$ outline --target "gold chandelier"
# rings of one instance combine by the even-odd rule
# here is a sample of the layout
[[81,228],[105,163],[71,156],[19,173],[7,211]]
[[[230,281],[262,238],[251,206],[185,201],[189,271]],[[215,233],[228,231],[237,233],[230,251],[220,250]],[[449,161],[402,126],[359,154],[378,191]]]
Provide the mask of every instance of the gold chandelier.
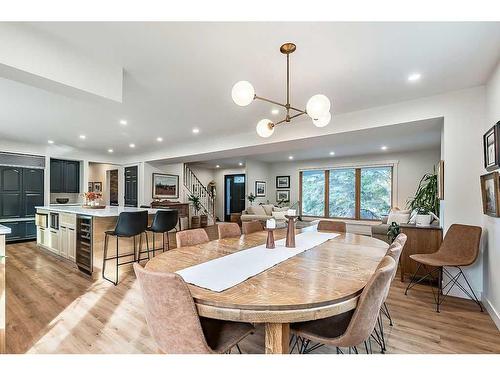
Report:
[[[280,124],[286,123],[290,123],[292,119],[296,118],[305,114],[310,116],[314,125],[318,127],[324,127],[330,122],[331,118],[330,108],[331,106],[330,100],[325,95],[321,94],[314,95],[308,100],[305,110],[298,109],[290,104],[290,77],[289,62],[290,54],[296,50],[296,45],[293,43],[285,43],[280,48],[280,52],[286,55],[287,67],[287,72],[286,105],[279,102],[262,97],[256,95],[254,88],[250,82],[246,81],[240,81],[235,84],[232,89],[232,98],[235,103],[240,106],[246,106],[256,99],[268,102],[286,108],[286,115],[284,119],[278,122],[274,122],[268,119],[262,119],[257,123],[256,130],[259,136],[264,137],[270,137],[274,132],[275,127]],[[290,111],[294,111],[293,115]]]

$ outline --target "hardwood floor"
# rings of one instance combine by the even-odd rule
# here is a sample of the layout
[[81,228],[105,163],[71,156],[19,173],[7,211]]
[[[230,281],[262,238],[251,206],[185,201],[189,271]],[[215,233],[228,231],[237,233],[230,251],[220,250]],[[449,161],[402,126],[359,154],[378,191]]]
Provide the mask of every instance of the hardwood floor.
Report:
[[[142,300],[138,284],[133,273],[128,269],[122,273],[120,284],[116,287],[105,281],[86,278],[64,261],[37,248],[34,242],[7,245],[6,284],[6,344],[8,353],[156,353],[156,346],[150,335],[144,318]],[[500,333],[487,313],[481,313],[475,304],[471,301],[450,297],[443,306],[440,315],[434,311],[432,294],[428,286],[417,286],[404,296],[404,285],[396,277],[387,300],[395,325],[391,327],[385,323],[387,346],[387,353],[500,353]],[[256,333],[243,341],[240,346],[245,353],[264,353],[264,338],[263,327],[257,327]],[[321,347],[315,353],[334,353],[336,348]],[[212,239],[217,235],[213,226],[207,230]]]

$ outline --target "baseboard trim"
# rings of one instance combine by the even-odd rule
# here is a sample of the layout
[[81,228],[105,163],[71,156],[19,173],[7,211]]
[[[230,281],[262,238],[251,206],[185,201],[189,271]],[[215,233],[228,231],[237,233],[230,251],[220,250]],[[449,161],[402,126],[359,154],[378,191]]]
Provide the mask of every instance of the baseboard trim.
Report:
[[482,292],[482,302],[484,307],[494,322],[500,332],[500,315],[493,306],[486,296]]

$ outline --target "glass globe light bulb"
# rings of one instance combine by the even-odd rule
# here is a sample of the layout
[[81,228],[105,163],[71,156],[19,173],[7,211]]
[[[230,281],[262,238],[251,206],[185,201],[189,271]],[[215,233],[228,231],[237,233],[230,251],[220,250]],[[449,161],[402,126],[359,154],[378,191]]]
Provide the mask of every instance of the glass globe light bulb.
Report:
[[232,91],[232,98],[235,103],[240,106],[246,106],[250,104],[253,100],[255,95],[255,91],[253,86],[247,81],[239,81],[233,86]]
[[262,119],[257,123],[256,130],[259,136],[266,138],[271,136],[274,132],[274,126],[272,121],[268,119]]
[[331,114],[332,113],[328,112],[324,114],[317,119],[313,119],[313,124],[317,127],[323,127],[329,124],[331,120]]
[[330,111],[330,105],[331,107],[330,101],[326,96],[321,94],[318,94],[311,97],[308,101],[306,107],[306,111],[309,116],[313,119],[319,119],[323,115]]

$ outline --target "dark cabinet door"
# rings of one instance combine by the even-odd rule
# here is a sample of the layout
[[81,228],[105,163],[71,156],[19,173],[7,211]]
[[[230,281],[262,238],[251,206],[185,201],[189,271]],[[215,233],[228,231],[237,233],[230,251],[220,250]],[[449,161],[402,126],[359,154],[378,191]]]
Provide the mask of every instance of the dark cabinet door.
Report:
[[137,207],[138,203],[138,188],[137,183],[138,169],[136,165],[131,167],[125,167],[125,199],[124,205],[127,207]]
[[23,222],[3,222],[2,225],[7,227],[11,229],[11,233],[6,235],[6,240],[9,241],[13,241],[23,239],[25,234],[25,223]]
[[16,218],[22,216],[22,168],[12,167],[0,167],[0,218]]
[[32,169],[25,168],[23,171],[23,193],[24,199],[23,210],[22,214],[26,217],[34,217],[36,212],[35,206],[43,206],[44,202],[44,171],[40,169]]
[[77,161],[65,161],[64,174],[64,193],[80,193],[80,163]]
[[64,160],[51,159],[50,164],[50,193],[62,193],[64,189]]

